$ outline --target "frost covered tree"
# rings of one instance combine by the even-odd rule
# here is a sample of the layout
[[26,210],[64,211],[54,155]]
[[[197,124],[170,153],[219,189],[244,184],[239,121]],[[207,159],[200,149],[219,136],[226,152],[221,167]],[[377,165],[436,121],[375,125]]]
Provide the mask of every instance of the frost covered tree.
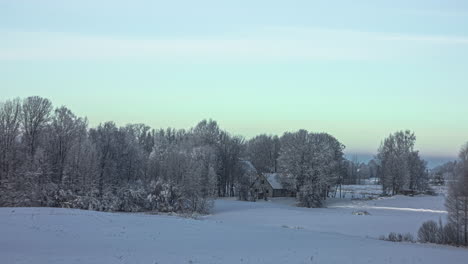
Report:
[[116,154],[115,147],[115,135],[118,130],[113,122],[108,122],[99,125],[96,129],[90,129],[90,136],[91,142],[95,145],[98,158],[99,167],[98,170],[98,191],[100,196],[102,196],[104,192],[104,188],[107,186],[110,187],[111,175],[115,174],[115,162],[114,158]]
[[429,175],[427,167],[427,162],[420,158],[418,151],[414,151],[410,153],[408,160],[409,180],[408,188],[411,190],[426,191],[429,187]]
[[99,170],[99,156],[95,145],[88,136],[87,125],[87,121],[83,119],[83,123],[78,132],[76,140],[69,152],[68,157],[68,175],[71,189],[76,193],[82,195],[92,194],[97,188],[97,177]]
[[40,136],[43,130],[47,123],[50,119],[50,115],[52,110],[52,103],[48,99],[36,96],[25,98],[22,105],[22,124],[24,132],[24,143],[26,144],[30,157],[34,157]]
[[292,177],[294,184],[288,184],[288,186],[292,186],[297,193],[298,198],[302,205],[308,207],[320,207],[323,200],[327,198],[331,187],[337,184],[339,178],[342,172],[343,154],[344,145],[330,135],[325,133],[310,133],[304,129],[293,133],[285,133],[281,138],[281,150],[279,160],[280,170],[286,178],[282,180],[287,183]]
[[204,120],[200,121],[194,128],[193,127],[191,133],[192,133],[196,142],[196,144],[201,145],[217,146],[220,142],[220,136],[222,132],[218,125],[216,121],[209,119],[211,120]]
[[231,197],[236,195],[235,187],[238,175],[237,173],[239,170],[241,153],[243,152],[243,137],[233,136],[226,132],[222,132],[220,135],[220,142],[217,148],[217,176],[218,196],[222,197],[231,196]]
[[407,130],[395,132],[385,139],[378,150],[377,159],[379,166],[379,175],[383,188],[383,193],[398,194],[405,190],[418,191],[425,191],[427,188],[427,183],[428,179],[427,174],[426,164],[419,156],[418,152],[414,150],[414,146],[416,138],[413,132]]
[[238,199],[244,201],[256,201],[257,197],[255,191],[255,184],[258,178],[258,172],[251,162],[247,160],[240,160],[240,166],[238,167],[239,171],[236,173],[239,175],[237,180],[236,187],[237,191]]
[[164,211],[167,207],[179,211],[201,212],[206,213],[210,209],[216,188],[216,149],[208,145],[200,145],[197,137],[195,134],[172,130],[162,131],[156,133],[157,137],[154,147],[149,159],[151,179],[158,185],[165,186],[166,190],[163,194],[166,198],[163,199]]
[[248,158],[259,172],[277,172],[278,168],[278,160],[280,149],[280,139],[276,136],[271,136],[263,134],[250,139],[246,144],[246,155]]
[[125,127],[126,134],[128,133],[133,142],[137,144],[137,148],[136,152],[139,157],[138,166],[140,166],[141,172],[146,180],[148,180],[149,174],[149,158],[154,146],[154,135],[155,131],[148,126],[144,124],[130,124]]
[[19,161],[17,156],[19,149],[18,138],[20,134],[21,103],[19,99],[15,99],[13,100],[9,100],[5,102],[0,102],[0,183],[2,180],[6,180],[16,171]]
[[446,198],[446,206],[448,213],[448,220],[455,230],[456,236],[456,244],[468,246],[468,143],[462,147],[459,156],[460,160],[458,168],[457,167],[455,178],[448,184],[449,188],[448,194]]
[[52,181],[58,184],[62,184],[64,179],[64,175],[67,169],[69,170],[68,164],[70,151],[79,138],[79,133],[82,133],[86,128],[86,122],[72,113],[70,110],[63,106],[56,109],[49,127],[47,130],[49,136],[46,142],[49,153],[49,158],[51,163],[53,174]]
[[48,99],[36,96],[26,98],[22,101],[21,110],[21,120],[20,153],[21,166],[15,173],[14,180],[11,182],[14,186],[14,192],[10,193],[19,204],[46,205],[50,205],[47,201],[51,195],[54,187],[51,183],[51,167],[48,161],[48,153],[46,147],[46,130],[49,124],[52,108],[52,104]]
[[184,210],[188,210],[192,212],[208,213],[213,204],[212,198],[216,195],[216,178],[215,169],[216,163],[214,152],[210,147],[200,147],[192,149],[187,158],[187,172],[185,173],[181,183],[182,196],[184,200]]
[[215,120],[202,120],[193,128],[188,132],[193,138],[193,143],[198,146],[208,146],[214,149],[216,161],[215,171],[216,177],[217,195],[221,197],[228,196],[235,196],[236,192],[235,187],[238,175],[239,160],[243,151],[244,141],[242,137],[229,135],[229,133],[220,129]]

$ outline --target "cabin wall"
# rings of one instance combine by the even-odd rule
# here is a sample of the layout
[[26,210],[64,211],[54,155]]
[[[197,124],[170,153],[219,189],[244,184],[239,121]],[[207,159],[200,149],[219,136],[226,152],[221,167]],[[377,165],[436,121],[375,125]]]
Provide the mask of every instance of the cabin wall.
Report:
[[285,189],[273,189],[271,185],[269,184],[267,180],[263,175],[259,175],[258,181],[255,185],[255,194],[257,195],[257,199],[262,199],[276,197],[296,197],[296,193]]
[[255,191],[258,199],[262,199],[269,198],[273,197],[273,194],[274,190],[263,175],[259,175],[259,178],[257,183],[255,187]]
[[296,196],[295,192],[290,191],[286,189],[277,189],[273,190],[273,197],[296,197]]

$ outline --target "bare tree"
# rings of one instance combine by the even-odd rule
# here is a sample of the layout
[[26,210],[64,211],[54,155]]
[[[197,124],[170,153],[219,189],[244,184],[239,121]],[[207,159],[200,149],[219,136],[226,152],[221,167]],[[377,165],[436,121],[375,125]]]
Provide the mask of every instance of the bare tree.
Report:
[[90,129],[90,135],[91,141],[95,144],[97,152],[99,162],[98,183],[98,187],[99,195],[102,196],[104,192],[105,183],[112,173],[115,166],[115,162],[113,158],[114,153],[114,143],[115,139],[114,136],[117,132],[117,128],[113,122],[107,122],[100,125],[95,129]]
[[47,99],[36,96],[26,98],[23,102],[22,109],[22,123],[24,131],[24,139],[27,146],[28,152],[31,158],[34,156],[38,142],[39,135],[47,122],[49,121],[50,115],[52,108],[51,102]]
[[20,124],[21,104],[19,99],[14,99],[14,100],[3,102],[5,103],[0,103],[0,182],[4,178],[8,178],[12,171],[14,163],[16,162],[15,151],[16,140],[20,133]]
[[449,191],[446,200],[446,205],[448,213],[448,219],[450,224],[452,224],[456,231],[456,243],[459,244],[468,245],[468,142],[461,150],[459,155],[460,159],[460,165],[456,173],[455,179],[449,183]]
[[86,128],[86,124],[82,119],[75,116],[70,110],[63,106],[56,109],[51,121],[50,132],[50,141],[49,147],[51,150],[51,156],[54,174],[53,180],[57,183],[62,183],[68,155],[75,142],[77,142],[79,134],[82,130]]
[[271,136],[263,134],[250,139],[247,143],[246,153],[249,159],[255,167],[259,172],[277,172],[277,161],[279,156],[280,148],[280,144],[278,136]]
[[392,195],[400,193],[405,190],[413,190],[424,191],[427,186],[427,180],[426,163],[420,159],[418,152],[414,150],[414,146],[416,138],[413,132],[408,130],[404,131],[399,131],[386,138],[378,149],[377,160],[379,164],[379,168],[378,169],[383,187],[383,193],[391,192]]

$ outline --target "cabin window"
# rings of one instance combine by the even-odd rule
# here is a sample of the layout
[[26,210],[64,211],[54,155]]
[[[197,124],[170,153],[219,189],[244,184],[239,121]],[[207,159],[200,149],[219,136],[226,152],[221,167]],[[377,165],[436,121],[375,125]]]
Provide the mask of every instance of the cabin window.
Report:
[[266,193],[269,193],[269,190],[266,190]]
[[264,184],[265,183],[263,179],[261,182],[261,184]]
[[255,192],[258,192],[258,189],[255,189]]

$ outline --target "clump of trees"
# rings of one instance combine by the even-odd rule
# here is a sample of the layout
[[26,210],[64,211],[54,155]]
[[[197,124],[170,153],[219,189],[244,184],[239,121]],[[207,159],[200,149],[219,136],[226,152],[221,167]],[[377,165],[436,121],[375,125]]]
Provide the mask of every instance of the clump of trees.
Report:
[[131,124],[119,127],[112,122],[103,123],[94,128],[88,128],[87,118],[77,117],[71,110],[63,106],[54,109],[51,102],[45,98],[35,96],[22,99],[9,100],[0,104],[0,206],[54,206],[113,211],[138,211],[149,210],[205,213],[210,209],[213,197],[231,195],[234,191],[237,164],[243,148],[243,138],[235,137],[220,129],[215,121],[203,121],[189,131],[170,129],[155,130],[143,124]]
[[418,192],[423,192],[429,190],[427,164],[420,156],[418,151],[414,149],[416,138],[413,132],[407,130],[395,132],[385,139],[378,150],[377,158],[378,164],[378,172],[383,188],[384,194],[389,194],[393,195],[409,192],[413,193]]
[[432,220],[423,223],[418,231],[418,241],[422,243],[432,243],[445,244],[449,244],[451,240],[450,236],[451,230],[449,230],[450,226],[443,226],[441,219],[438,223]]
[[246,159],[251,161],[258,173],[265,173],[280,172],[282,185],[287,189],[296,193],[301,206],[310,207],[319,207],[323,205],[323,201],[331,195],[331,190],[342,182],[344,170],[345,162],[343,155],[344,145],[332,136],[325,133],[312,133],[306,130],[301,130],[294,132],[286,132],[280,137],[262,134],[253,138],[246,142],[245,155]]
[[52,206],[111,211],[140,211],[151,210],[167,212],[208,212],[212,206],[214,197],[237,196],[242,200],[255,200],[251,190],[259,172],[283,172],[293,178],[284,180],[290,189],[298,191],[301,204],[308,207],[320,206],[332,187],[339,183],[341,177],[344,146],[331,136],[323,133],[310,133],[304,130],[292,133],[285,133],[282,137],[259,135],[246,142],[241,136],[234,136],[223,130],[212,120],[204,120],[188,130],[166,129],[153,129],[143,124],[131,124],[119,127],[113,122],[105,122],[93,128],[89,128],[87,119],[77,116],[65,106],[55,108],[48,99],[36,96],[23,99],[13,99],[0,103],[0,206]]
[[322,202],[328,197],[332,187],[340,183],[341,175],[342,177],[343,153],[344,145],[332,136],[325,133],[311,133],[306,130],[300,130],[293,133],[285,133],[281,138],[281,149],[279,157],[279,167],[283,174],[283,185],[289,189],[297,192],[297,196],[301,205],[308,207],[318,207],[322,206]]
[[392,232],[388,234],[388,236],[382,236],[378,238],[381,240],[383,240],[393,242],[408,242],[413,243],[416,241],[411,233],[406,233],[404,234]]
[[444,225],[440,219],[439,223],[432,220],[423,223],[418,231],[418,242],[423,243],[430,243],[451,245],[455,246],[466,245],[460,238],[460,234],[457,225],[450,221]]

